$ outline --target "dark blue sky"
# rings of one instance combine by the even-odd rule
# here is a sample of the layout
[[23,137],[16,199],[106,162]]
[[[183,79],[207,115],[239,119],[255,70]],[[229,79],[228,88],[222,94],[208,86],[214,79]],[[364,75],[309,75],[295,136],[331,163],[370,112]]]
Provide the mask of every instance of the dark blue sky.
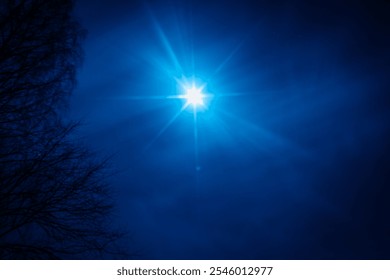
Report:
[[[85,61],[78,77],[79,83],[72,100],[72,118],[84,120],[79,133],[92,148],[106,155],[114,154],[111,166],[118,172],[109,177],[118,209],[116,222],[129,227],[132,237],[128,244],[144,259],[365,259],[390,258],[389,190],[390,96],[390,5],[388,1],[349,1],[242,1],[83,1],[78,1],[76,14],[89,33],[84,45]],[[213,96],[202,111],[198,111],[195,131],[193,113],[189,107],[179,114],[183,100],[165,97],[183,93],[176,82],[183,77],[195,77],[197,82],[205,84],[205,91]]]

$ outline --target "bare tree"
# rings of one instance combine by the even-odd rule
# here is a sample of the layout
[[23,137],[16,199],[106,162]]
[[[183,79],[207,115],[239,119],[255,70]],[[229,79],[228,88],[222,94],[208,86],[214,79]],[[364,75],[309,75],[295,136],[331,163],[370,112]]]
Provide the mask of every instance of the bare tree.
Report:
[[111,246],[120,235],[110,223],[108,214],[113,210],[105,179],[105,164],[95,160],[93,155],[72,140],[73,124],[66,124],[61,118],[61,114],[75,85],[75,71],[81,61],[82,54],[80,44],[85,33],[71,15],[73,4],[70,0],[10,0],[1,2],[0,7],[0,258],[7,259],[98,258],[110,258]]

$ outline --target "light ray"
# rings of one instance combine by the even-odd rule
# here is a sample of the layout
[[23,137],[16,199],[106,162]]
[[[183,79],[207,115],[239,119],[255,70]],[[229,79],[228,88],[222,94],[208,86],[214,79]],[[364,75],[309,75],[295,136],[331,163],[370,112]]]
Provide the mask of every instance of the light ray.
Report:
[[181,72],[182,72],[182,68],[176,55],[168,38],[165,33],[161,27],[161,26],[157,21],[154,16],[151,15],[152,21],[155,28],[158,36],[161,41],[164,48],[168,54],[177,70],[178,70]]
[[241,134],[242,137],[246,139],[247,142],[252,144],[258,151],[264,152],[271,153],[274,148],[279,150],[284,149],[296,152],[302,156],[306,156],[307,152],[303,149],[289,140],[282,137],[254,123],[249,121],[230,113],[225,110],[220,109],[218,112],[234,122],[238,123],[241,128],[239,134],[235,131],[237,135]]
[[114,99],[131,100],[163,100],[173,98],[173,95],[147,95],[145,96],[130,96],[116,97],[112,97],[108,99]]
[[195,107],[194,110],[193,117],[194,125],[194,144],[195,162],[195,170],[198,171],[200,170],[199,161],[198,141],[198,134],[197,117],[197,113]]
[[225,59],[216,69],[212,75],[213,76],[214,76],[220,72],[225,66],[233,57],[239,50],[242,46],[244,44],[245,40],[244,40],[236,46],[233,50]]
[[172,124],[180,115],[186,108],[189,105],[184,105],[168,122],[158,133],[150,142],[145,148],[145,151],[149,149],[156,141]]

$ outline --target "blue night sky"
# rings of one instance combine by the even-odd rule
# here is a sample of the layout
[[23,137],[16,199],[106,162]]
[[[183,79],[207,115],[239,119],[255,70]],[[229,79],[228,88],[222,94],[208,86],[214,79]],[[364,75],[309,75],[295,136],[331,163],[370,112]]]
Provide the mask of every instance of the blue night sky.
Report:
[[[70,110],[72,118],[84,121],[78,133],[90,147],[102,155],[112,155],[111,168],[115,171],[106,179],[111,183],[117,210],[114,223],[130,230],[130,238],[124,242],[142,259],[371,259],[390,258],[390,206],[389,202],[390,144],[390,3],[386,1],[349,1],[127,1],[121,0],[99,1],[77,1],[76,15],[89,34],[84,43],[85,61],[78,75],[78,86],[73,96]],[[203,88],[202,92],[207,95],[203,104],[195,108],[177,96],[185,94],[184,82]]]

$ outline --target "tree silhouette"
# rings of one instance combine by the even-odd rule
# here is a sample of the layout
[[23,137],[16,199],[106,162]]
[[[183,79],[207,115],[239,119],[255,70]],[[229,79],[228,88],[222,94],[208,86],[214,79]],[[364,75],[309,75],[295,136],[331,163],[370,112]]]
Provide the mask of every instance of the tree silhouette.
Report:
[[104,182],[105,172],[105,162],[98,162],[93,155],[77,143],[72,135],[75,125],[66,123],[61,116],[75,85],[75,72],[81,61],[82,55],[80,43],[85,33],[72,16],[73,2],[66,0],[12,0],[0,2],[0,258],[5,259],[102,258],[109,257],[111,245],[120,235],[109,223],[109,216],[112,206],[107,187]]

